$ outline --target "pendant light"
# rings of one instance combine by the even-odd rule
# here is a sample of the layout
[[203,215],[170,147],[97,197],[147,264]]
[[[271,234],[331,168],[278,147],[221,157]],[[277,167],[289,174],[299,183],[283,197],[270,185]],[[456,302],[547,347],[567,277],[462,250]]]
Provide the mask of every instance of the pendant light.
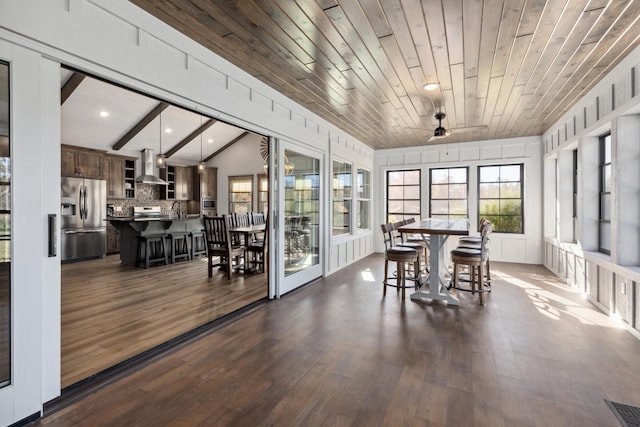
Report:
[[[200,161],[198,164],[198,173],[202,175],[205,171],[205,167],[206,165],[203,159],[202,151],[203,141],[203,132],[201,132],[200,135]],[[201,129],[202,127],[202,115],[201,117]]]
[[159,124],[160,136],[159,140],[160,144],[160,151],[158,155],[156,157],[156,166],[160,169],[164,169],[166,166],[166,160],[165,156],[162,151],[162,132],[163,134],[162,126],[162,122],[161,113],[159,116]]

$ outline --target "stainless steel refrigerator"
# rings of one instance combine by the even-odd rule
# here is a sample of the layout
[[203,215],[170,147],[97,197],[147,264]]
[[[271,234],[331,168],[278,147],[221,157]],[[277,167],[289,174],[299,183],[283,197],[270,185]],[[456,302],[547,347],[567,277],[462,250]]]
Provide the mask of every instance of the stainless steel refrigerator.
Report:
[[64,177],[61,180],[61,261],[68,261],[106,256],[106,195],[106,181],[102,180]]

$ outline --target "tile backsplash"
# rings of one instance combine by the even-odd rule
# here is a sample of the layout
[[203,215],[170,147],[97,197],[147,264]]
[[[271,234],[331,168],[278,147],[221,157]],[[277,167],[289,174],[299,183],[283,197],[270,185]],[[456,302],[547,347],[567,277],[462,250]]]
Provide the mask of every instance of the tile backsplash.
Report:
[[[136,199],[107,199],[107,204],[111,204],[115,207],[114,216],[123,217],[133,216],[133,206],[160,206],[163,214],[169,214],[174,201],[172,200],[160,200],[160,186],[156,185],[136,183]],[[174,212],[177,213],[178,205],[185,214],[187,211],[187,201],[178,201],[174,208]],[[117,209],[119,206],[120,210]]]

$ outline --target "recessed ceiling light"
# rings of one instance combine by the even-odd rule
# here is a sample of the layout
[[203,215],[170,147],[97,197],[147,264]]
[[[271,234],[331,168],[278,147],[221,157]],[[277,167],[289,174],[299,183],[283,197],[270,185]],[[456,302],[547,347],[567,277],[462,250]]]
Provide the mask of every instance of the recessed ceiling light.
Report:
[[100,111],[99,115],[104,118],[108,117],[109,116],[109,112],[107,111]]
[[428,83],[423,86],[423,87],[425,90],[430,91],[437,89],[439,86],[439,84],[437,83]]
[[211,138],[206,141],[209,143],[213,143],[214,142],[213,138]]
[[172,129],[170,128],[166,128],[165,131],[165,133],[171,133],[172,131]]

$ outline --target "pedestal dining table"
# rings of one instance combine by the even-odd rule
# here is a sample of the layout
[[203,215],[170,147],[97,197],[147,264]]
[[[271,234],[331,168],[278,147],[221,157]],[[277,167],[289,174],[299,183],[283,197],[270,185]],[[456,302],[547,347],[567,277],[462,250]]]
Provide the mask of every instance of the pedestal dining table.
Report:
[[445,274],[447,270],[445,263],[446,259],[444,248],[449,235],[453,235],[464,236],[469,234],[469,222],[465,219],[456,220],[431,218],[404,225],[398,228],[399,233],[420,234],[429,247],[429,274],[423,279],[418,290],[409,296],[413,300],[420,300],[424,299],[441,300],[446,301],[448,305],[458,305],[458,299],[449,293]]

